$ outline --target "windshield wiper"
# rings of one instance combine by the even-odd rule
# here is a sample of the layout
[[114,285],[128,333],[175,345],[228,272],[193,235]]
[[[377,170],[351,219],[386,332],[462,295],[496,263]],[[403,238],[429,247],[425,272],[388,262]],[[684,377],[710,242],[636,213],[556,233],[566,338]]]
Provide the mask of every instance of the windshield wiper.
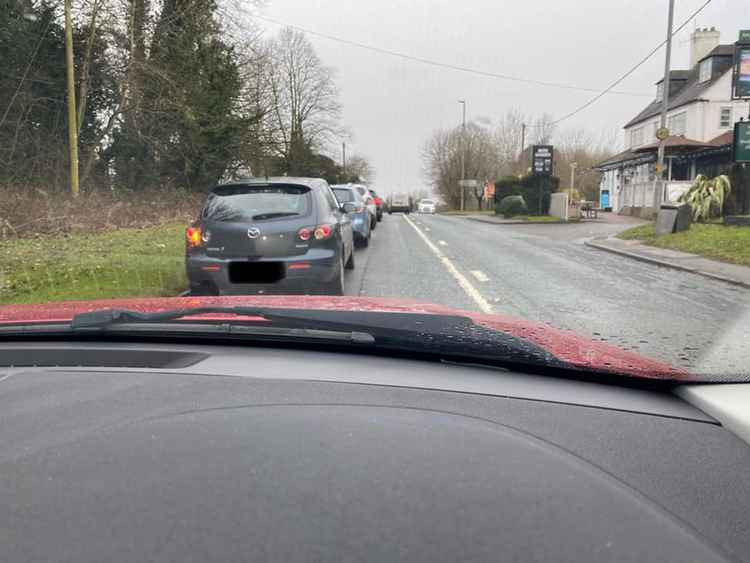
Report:
[[276,218],[282,217],[295,216],[299,215],[299,213],[293,212],[275,212],[271,213],[267,213],[256,215],[251,218],[254,220],[260,220]]
[[[234,326],[233,319],[222,319],[221,323],[214,322],[208,325],[200,325],[211,332],[215,330],[261,336],[294,337],[314,338],[330,340],[346,340],[358,344],[372,344],[376,341],[371,334],[359,331],[326,330],[327,326],[308,327],[299,325],[309,324],[309,318],[290,314],[277,313],[270,309],[243,307],[198,307],[194,308],[180,309],[152,313],[147,313],[126,309],[106,309],[75,315],[70,322],[70,329],[74,331],[91,331],[113,329],[126,325],[130,328],[140,325],[160,325],[188,317],[210,314],[218,314],[242,317],[258,317],[267,321],[282,323],[285,327],[263,327]],[[194,330],[196,325],[191,325]]]

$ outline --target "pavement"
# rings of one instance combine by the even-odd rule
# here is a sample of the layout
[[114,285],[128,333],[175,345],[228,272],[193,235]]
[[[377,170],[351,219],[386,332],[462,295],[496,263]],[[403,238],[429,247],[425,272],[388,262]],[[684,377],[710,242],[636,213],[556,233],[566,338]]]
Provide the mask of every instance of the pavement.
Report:
[[654,264],[659,266],[691,272],[696,274],[745,287],[750,289],[750,267],[722,262],[702,257],[698,255],[667,249],[659,248],[642,244],[635,240],[622,240],[611,237],[594,239],[586,242],[588,246],[634,259]]
[[696,372],[744,371],[750,363],[750,294],[745,287],[720,281],[691,270],[666,268],[655,263],[636,260],[588,246],[587,241],[607,238],[641,221],[632,218],[570,224],[519,224],[498,226],[460,216],[387,214],[374,232],[371,247],[357,251],[357,269],[347,272],[345,286],[347,295],[409,298],[456,308],[509,315],[552,325]]

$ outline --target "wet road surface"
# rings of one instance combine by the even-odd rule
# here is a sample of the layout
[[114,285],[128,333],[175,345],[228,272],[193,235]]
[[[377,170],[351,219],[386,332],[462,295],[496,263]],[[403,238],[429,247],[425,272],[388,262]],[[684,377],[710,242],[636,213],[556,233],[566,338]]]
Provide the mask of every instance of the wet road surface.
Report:
[[469,310],[499,313],[541,322],[611,344],[696,372],[746,372],[750,359],[750,290],[695,275],[640,262],[587,247],[582,242],[590,237],[614,233],[629,226],[603,223],[568,225],[498,225],[479,222],[456,216],[387,214],[374,232],[370,247],[357,252],[357,269],[347,273],[346,290],[347,295],[409,298]]

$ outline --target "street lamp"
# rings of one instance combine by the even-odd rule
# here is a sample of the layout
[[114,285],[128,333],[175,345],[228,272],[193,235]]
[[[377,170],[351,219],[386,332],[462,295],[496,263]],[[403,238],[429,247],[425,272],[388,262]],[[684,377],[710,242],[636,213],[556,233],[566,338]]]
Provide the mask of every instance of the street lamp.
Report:
[[465,189],[464,185],[465,177],[465,145],[466,109],[466,100],[457,100],[462,106],[462,118],[461,141],[461,180],[460,184],[461,192],[461,197],[460,208],[462,212],[465,208]]
[[575,182],[575,175],[578,164],[577,162],[573,162],[571,163],[570,164],[571,171],[570,190],[570,201],[572,202],[574,196]]

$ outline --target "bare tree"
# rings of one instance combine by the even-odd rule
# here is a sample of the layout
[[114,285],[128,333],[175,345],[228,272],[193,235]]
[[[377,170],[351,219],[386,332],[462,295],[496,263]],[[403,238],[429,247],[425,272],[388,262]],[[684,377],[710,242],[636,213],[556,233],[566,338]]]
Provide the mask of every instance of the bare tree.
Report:
[[323,65],[305,34],[286,27],[268,44],[271,61],[268,75],[272,107],[265,125],[273,138],[273,146],[277,155],[285,161],[288,169],[292,171],[314,150],[321,150],[334,138],[339,126],[340,106],[332,69]]

